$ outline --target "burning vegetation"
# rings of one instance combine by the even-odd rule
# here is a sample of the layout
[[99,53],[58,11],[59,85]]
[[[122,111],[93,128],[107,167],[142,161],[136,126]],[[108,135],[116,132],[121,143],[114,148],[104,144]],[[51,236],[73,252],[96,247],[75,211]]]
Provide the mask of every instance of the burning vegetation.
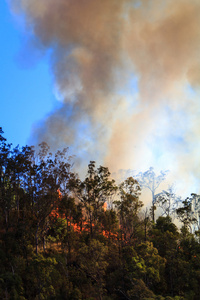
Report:
[[199,280],[200,255],[199,230],[194,234],[190,232],[190,228],[195,222],[191,209],[191,203],[198,200],[198,195],[186,199],[176,212],[183,224],[180,230],[172,221],[171,210],[167,210],[166,216],[161,216],[157,211],[155,223],[152,218],[152,211],[142,210],[143,204],[140,199],[141,187],[136,179],[129,177],[119,185],[112,179],[108,168],[101,166],[97,169],[93,160],[89,164],[85,179],[81,180],[77,174],[73,172],[72,163],[65,149],[54,154],[50,153],[47,144],[42,143],[37,152],[32,147],[12,148],[3,137],[1,129],[0,174],[0,261],[1,265],[0,276],[0,294],[6,299],[133,299],[192,299],[197,300],[199,296]]

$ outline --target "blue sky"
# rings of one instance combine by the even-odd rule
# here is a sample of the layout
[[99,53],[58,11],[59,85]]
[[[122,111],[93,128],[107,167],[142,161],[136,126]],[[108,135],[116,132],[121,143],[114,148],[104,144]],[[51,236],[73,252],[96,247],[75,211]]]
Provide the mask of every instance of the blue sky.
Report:
[[23,46],[26,37],[19,20],[17,21],[11,13],[6,2],[4,0],[0,2],[0,36],[1,42],[0,53],[1,65],[0,74],[1,105],[0,114],[0,125],[3,129],[4,135],[10,143],[14,146],[18,144],[21,146],[31,143],[30,137],[32,126],[44,117],[47,113],[51,111],[56,101],[53,93],[52,84],[52,79],[49,71],[48,62],[48,58],[44,57],[39,60],[29,60],[29,64],[26,64],[23,58]]

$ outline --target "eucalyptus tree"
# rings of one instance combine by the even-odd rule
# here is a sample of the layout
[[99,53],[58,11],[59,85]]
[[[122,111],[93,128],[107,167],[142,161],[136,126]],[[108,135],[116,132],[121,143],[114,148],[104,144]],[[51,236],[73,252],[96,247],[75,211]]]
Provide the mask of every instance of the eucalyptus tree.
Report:
[[158,175],[154,172],[154,168],[150,166],[149,170],[148,170],[144,172],[140,172],[136,177],[142,189],[145,188],[149,189],[151,191],[152,199],[152,218],[154,222],[155,220],[155,212],[156,206],[155,208],[156,196],[156,191],[159,187],[160,185],[165,179],[168,172],[169,171],[160,171],[160,174]]
[[89,225],[89,231],[92,238],[98,226],[98,223],[101,212],[104,210],[104,205],[115,192],[117,188],[114,180],[110,178],[110,173],[108,168],[101,166],[97,168],[95,166],[95,161],[90,161],[85,179],[82,181],[78,178],[73,181],[75,195],[79,200],[82,204],[83,212],[85,216],[86,226]]
[[137,228],[139,228],[139,223],[138,214],[140,210],[143,205],[142,201],[138,200],[141,193],[141,189],[139,184],[137,180],[132,177],[129,177],[123,182],[119,185],[119,195],[120,199],[117,201],[115,201],[115,205],[116,205],[119,217],[122,232],[125,240],[129,240],[130,241],[134,238],[136,234]]
[[[30,161],[29,159],[32,152],[31,148],[27,146],[21,148],[18,146],[12,149],[12,145],[7,143],[5,137],[4,139],[1,134],[0,141],[0,202],[5,226],[7,231],[10,226],[15,226],[14,221],[18,222],[20,217],[20,211],[23,212],[24,199],[26,192],[26,186],[25,179],[29,171],[30,165]],[[12,218],[9,216],[12,212]],[[12,224],[10,224],[11,218],[12,220]],[[0,133],[3,133],[2,129]]]
[[187,197],[182,203],[182,207],[179,207],[176,211],[178,219],[182,222],[184,227],[188,229],[192,232],[194,232],[194,230],[199,224],[199,211],[198,204],[200,201],[200,195],[195,194],[191,194],[191,197]]
[[9,219],[9,215],[11,207],[10,194],[11,194],[10,183],[10,175],[8,165],[11,153],[11,144],[8,144],[3,136],[3,131],[1,127],[0,128],[0,213],[1,217],[0,220],[2,220],[4,225],[6,226],[6,229],[8,229]]
[[155,195],[155,202],[158,207],[162,210],[162,216],[171,216],[172,218],[172,214],[175,218],[176,212],[177,208],[178,209],[182,202],[182,197],[175,194],[173,186],[171,184],[167,190],[163,190],[162,192]]
[[45,232],[48,227],[47,221],[50,214],[55,207],[59,206],[60,198],[60,193],[67,193],[67,187],[72,175],[71,168],[71,158],[68,154],[68,149],[59,150],[53,155],[49,150],[49,146],[45,143],[41,143],[38,154],[33,157],[33,161],[31,177],[31,184],[30,186],[32,194],[32,211],[35,222],[35,238],[36,254],[37,252],[39,237],[42,237],[44,243]]

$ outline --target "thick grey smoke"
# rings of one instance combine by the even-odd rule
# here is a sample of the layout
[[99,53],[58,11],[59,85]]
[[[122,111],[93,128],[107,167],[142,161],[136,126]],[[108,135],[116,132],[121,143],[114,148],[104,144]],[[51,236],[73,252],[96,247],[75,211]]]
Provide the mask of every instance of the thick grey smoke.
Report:
[[141,1],[131,0],[39,0],[12,0],[11,4],[15,12],[25,16],[27,30],[37,39],[37,43],[42,50],[51,51],[51,66],[57,92],[62,99],[62,104],[35,129],[33,135],[38,142],[44,140],[51,145],[57,147],[65,145],[71,146],[75,154],[86,163],[91,159],[109,166],[113,172],[120,168],[147,169],[151,164],[165,169],[172,169],[175,175],[186,181],[192,181],[200,177],[200,172],[198,166],[200,162],[200,156],[198,152],[200,128],[199,119],[200,104],[198,100],[200,77],[200,2],[196,0],[145,0]]

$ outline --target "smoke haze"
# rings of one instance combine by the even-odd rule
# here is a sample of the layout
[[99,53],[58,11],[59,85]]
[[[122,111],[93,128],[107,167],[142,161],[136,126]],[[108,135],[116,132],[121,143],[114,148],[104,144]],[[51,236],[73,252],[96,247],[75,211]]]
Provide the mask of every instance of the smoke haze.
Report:
[[61,102],[55,110],[36,126],[33,133],[33,139],[36,143],[43,141],[56,148],[68,145],[79,160],[80,166],[94,160],[108,167],[115,172],[119,169],[145,170],[154,165],[158,169],[170,169],[174,179],[188,185],[196,185],[200,176],[200,166],[199,144],[200,127],[199,114],[200,110],[199,95],[200,73],[200,2],[196,0],[145,0],[141,1],[131,0],[39,0],[10,0],[14,13],[25,16],[26,29],[41,52],[50,52],[50,63],[55,84],[56,93]]

